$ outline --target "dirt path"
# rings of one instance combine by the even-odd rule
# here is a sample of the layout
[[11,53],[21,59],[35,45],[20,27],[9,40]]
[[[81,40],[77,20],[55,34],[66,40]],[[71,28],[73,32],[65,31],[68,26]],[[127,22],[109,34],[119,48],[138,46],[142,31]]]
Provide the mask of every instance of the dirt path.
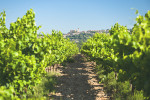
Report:
[[59,70],[61,70],[61,74],[58,78],[58,85],[56,87],[56,93],[50,97],[53,97],[53,100],[108,100],[110,99],[106,96],[105,95],[103,89],[103,85],[98,83],[98,81],[96,75],[93,70],[93,64],[94,63],[83,60],[84,59],[86,59],[80,54],[79,54],[74,57],[75,61],[74,63],[69,63],[64,67],[60,67]]

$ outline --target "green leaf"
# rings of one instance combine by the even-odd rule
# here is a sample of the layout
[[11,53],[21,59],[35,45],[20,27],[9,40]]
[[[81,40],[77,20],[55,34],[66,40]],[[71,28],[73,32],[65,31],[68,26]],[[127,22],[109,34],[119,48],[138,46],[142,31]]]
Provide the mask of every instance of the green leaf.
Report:
[[136,14],[138,14],[139,13],[137,9],[135,13]]

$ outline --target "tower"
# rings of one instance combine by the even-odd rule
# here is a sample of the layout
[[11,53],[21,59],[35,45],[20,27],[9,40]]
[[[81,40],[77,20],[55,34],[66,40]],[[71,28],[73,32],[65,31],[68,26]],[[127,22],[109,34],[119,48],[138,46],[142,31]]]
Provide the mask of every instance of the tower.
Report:
[[79,28],[78,27],[77,32],[79,32]]

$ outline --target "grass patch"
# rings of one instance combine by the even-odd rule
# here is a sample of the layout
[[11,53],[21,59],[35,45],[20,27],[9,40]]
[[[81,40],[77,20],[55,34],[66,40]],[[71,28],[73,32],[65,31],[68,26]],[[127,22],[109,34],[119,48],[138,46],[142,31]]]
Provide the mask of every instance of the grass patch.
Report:
[[57,76],[60,74],[55,72],[49,72],[51,73],[47,73],[42,79],[41,83],[35,86],[34,89],[34,95],[30,96],[29,95],[29,100],[31,99],[34,100],[45,100],[49,98],[50,98],[49,95],[51,92],[55,92],[55,90],[54,86],[56,85],[57,81],[56,76]]

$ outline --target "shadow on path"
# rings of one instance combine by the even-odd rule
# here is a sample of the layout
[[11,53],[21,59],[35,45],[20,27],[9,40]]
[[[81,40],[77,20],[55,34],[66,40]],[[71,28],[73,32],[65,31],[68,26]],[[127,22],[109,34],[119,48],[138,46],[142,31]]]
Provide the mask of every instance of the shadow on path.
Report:
[[80,54],[79,54],[74,57],[75,62],[73,63],[69,63],[64,67],[60,67],[61,73],[61,74],[58,78],[58,83],[56,87],[56,93],[53,95],[50,96],[54,99],[51,100],[107,100],[104,97],[105,93],[104,95],[103,89],[103,85],[100,85],[97,80],[96,75],[93,70],[93,67],[92,62],[88,62],[83,60],[85,58]]

